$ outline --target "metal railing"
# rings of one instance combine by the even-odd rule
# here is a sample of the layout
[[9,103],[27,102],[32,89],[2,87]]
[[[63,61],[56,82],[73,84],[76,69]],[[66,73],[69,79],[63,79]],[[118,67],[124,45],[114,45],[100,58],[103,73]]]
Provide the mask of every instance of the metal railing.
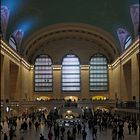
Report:
[[116,103],[116,107],[118,108],[129,109],[140,109],[140,101],[118,101],[120,102]]

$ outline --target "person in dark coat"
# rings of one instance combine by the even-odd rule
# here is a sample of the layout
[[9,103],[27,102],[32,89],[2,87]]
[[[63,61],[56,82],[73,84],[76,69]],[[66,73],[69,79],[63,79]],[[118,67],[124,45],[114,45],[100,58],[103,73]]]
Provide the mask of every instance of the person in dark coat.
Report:
[[4,140],[8,140],[7,134],[5,132],[4,135]]
[[85,128],[82,133],[83,140],[86,140],[87,132],[86,133]]

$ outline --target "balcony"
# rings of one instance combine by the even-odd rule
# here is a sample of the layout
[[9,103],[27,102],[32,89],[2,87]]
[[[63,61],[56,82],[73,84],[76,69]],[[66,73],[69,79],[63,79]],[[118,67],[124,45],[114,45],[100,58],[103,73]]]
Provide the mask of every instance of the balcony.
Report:
[[140,108],[140,101],[119,101],[116,105],[117,108],[120,109],[134,109],[139,110]]

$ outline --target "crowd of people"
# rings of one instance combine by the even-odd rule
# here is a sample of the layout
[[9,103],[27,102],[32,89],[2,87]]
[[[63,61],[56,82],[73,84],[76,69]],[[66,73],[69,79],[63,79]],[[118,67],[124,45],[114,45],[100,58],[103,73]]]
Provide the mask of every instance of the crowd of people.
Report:
[[[122,140],[125,138],[124,131],[124,124],[126,120],[121,118],[121,116],[116,115],[109,112],[99,110],[95,111],[93,115],[88,116],[86,113],[82,116],[81,121],[82,119],[81,123],[73,124],[73,126],[71,127],[67,127],[64,125],[60,126],[60,125],[56,120],[60,118],[57,109],[53,110],[55,111],[49,113],[46,117],[45,112],[46,111],[37,111],[29,114],[23,113],[22,116],[17,116],[9,118],[7,116],[6,120],[2,120],[1,122],[0,129],[1,133],[3,136],[3,140],[13,140],[14,137],[16,137],[17,124],[17,120],[21,122],[20,126],[19,131],[27,131],[32,129],[36,132],[38,132],[40,128],[41,124],[45,126],[47,132],[47,138],[45,134],[45,137],[41,131],[39,135],[40,139],[41,140],[77,140],[77,136],[82,138],[80,139],[82,140],[88,140],[87,137],[88,133],[87,130],[91,132],[92,136],[92,140],[96,140],[98,137],[97,132],[100,131],[100,132],[105,131],[108,129],[112,129],[112,135],[111,133],[112,140]],[[127,120],[128,124],[128,133],[130,136],[133,132],[136,136],[138,127],[136,120]],[[9,129],[8,133],[4,132],[3,129],[5,123],[9,124],[8,125],[8,129]],[[20,139],[20,140],[24,140],[24,139],[23,135]]]

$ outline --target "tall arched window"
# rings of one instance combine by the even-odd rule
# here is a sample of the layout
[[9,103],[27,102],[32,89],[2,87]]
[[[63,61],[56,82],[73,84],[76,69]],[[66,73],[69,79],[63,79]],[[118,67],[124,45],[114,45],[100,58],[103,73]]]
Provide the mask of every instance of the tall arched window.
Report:
[[11,36],[9,40],[9,45],[16,50],[17,50],[17,45],[15,40],[14,37]]
[[80,91],[80,63],[79,59],[76,55],[72,54],[70,54],[66,55],[63,59],[62,64],[62,91]]
[[117,30],[117,34],[119,39],[122,50],[123,52],[132,42],[132,38],[130,34],[126,29],[122,28],[118,28]]
[[100,54],[97,54],[93,56],[90,60],[90,91],[104,91],[108,90],[108,66],[107,59],[104,55]]
[[23,30],[19,29],[18,29],[14,31],[10,37],[9,42],[10,46],[14,48],[15,50],[19,50],[18,49],[20,46],[23,38],[24,32]]
[[125,41],[124,48],[125,49],[127,49],[130,45],[132,42],[132,37],[130,36],[128,36]]
[[43,91],[52,91],[53,87],[53,81],[52,76],[53,78],[52,71],[53,73],[52,68],[52,62],[51,58],[47,55],[40,55],[40,56],[36,58],[35,63],[34,82],[35,80],[35,90],[36,92]]

